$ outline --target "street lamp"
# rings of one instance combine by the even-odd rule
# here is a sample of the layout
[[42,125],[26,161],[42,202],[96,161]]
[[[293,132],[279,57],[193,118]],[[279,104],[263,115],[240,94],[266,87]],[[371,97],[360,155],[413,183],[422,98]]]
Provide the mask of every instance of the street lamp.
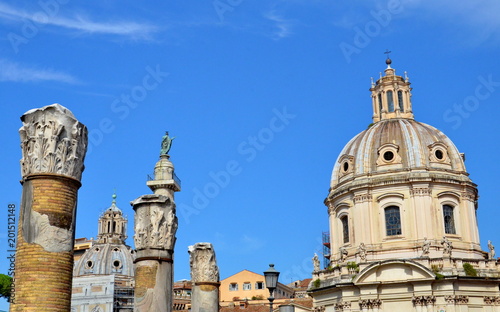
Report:
[[274,264],[270,264],[268,270],[264,272],[266,286],[269,290],[270,294],[270,296],[268,299],[270,303],[270,312],[274,311],[273,310],[273,303],[274,299],[273,294],[277,286],[277,283],[280,272],[276,271],[274,267]]

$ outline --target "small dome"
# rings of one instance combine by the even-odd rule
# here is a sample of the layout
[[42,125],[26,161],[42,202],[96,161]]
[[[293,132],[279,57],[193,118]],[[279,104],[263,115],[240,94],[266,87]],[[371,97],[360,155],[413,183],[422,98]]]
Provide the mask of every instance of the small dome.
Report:
[[397,172],[423,171],[436,170],[467,175],[463,157],[450,139],[439,130],[429,125],[411,119],[399,118],[378,121],[368,129],[355,136],[342,150],[333,169],[330,185],[332,189],[342,181],[355,179],[365,176],[373,176],[378,173]]
[[122,244],[95,244],[88,250],[81,257],[75,264],[73,276],[92,275],[108,275],[112,274],[128,276],[134,276],[134,271],[133,262],[135,257],[135,253],[129,246]]

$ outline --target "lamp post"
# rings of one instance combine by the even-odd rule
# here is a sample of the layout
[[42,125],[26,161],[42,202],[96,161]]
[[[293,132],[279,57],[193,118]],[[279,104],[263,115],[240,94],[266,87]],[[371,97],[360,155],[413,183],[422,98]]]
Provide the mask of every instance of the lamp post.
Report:
[[273,303],[274,299],[273,294],[277,286],[277,283],[280,272],[276,271],[274,267],[274,264],[270,264],[268,270],[264,272],[266,286],[269,290],[270,294],[270,296],[268,299],[270,303],[270,312],[274,311],[273,310]]

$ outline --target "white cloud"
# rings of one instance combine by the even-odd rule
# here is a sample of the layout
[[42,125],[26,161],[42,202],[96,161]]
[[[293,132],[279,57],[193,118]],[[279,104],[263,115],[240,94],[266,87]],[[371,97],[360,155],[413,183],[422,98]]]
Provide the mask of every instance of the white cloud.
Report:
[[78,79],[71,75],[66,73],[57,71],[50,69],[43,69],[32,67],[25,66],[14,62],[9,61],[5,59],[0,59],[0,68],[2,69],[0,72],[0,81],[21,82],[33,82],[52,81],[65,83],[72,84],[77,84],[81,82]]
[[102,34],[122,36],[128,37],[132,39],[150,39],[152,34],[158,30],[154,25],[142,24],[134,22],[99,22],[83,16],[66,17],[57,15],[57,13],[52,16],[47,15],[43,10],[36,12],[28,12],[15,8],[4,3],[0,3],[0,19],[6,21],[17,22],[30,21],[37,25],[49,25],[88,34]]
[[292,29],[292,23],[281,16],[279,15],[273,10],[266,13],[264,16],[266,18],[274,23],[274,30],[272,34],[273,38],[278,39],[280,39],[288,37],[292,34],[291,27]]

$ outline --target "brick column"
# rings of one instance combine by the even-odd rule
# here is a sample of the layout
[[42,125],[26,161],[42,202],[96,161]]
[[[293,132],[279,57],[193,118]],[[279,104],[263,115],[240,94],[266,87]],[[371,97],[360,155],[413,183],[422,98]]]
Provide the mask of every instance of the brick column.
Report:
[[197,243],[193,246],[189,246],[191,274],[192,286],[191,309],[192,312],[219,312],[219,288],[220,284],[219,277],[219,270],[216,261],[215,253],[212,244],[208,243]]
[[13,301],[10,306],[10,312],[33,311],[69,311],[71,307],[71,296],[74,236],[77,192],[81,185],[80,181],[87,144],[87,128],[76,120],[71,112],[57,103],[43,108],[28,111],[22,116],[23,126],[20,130],[22,153],[21,165],[23,190],[20,211],[14,281],[15,285]]

